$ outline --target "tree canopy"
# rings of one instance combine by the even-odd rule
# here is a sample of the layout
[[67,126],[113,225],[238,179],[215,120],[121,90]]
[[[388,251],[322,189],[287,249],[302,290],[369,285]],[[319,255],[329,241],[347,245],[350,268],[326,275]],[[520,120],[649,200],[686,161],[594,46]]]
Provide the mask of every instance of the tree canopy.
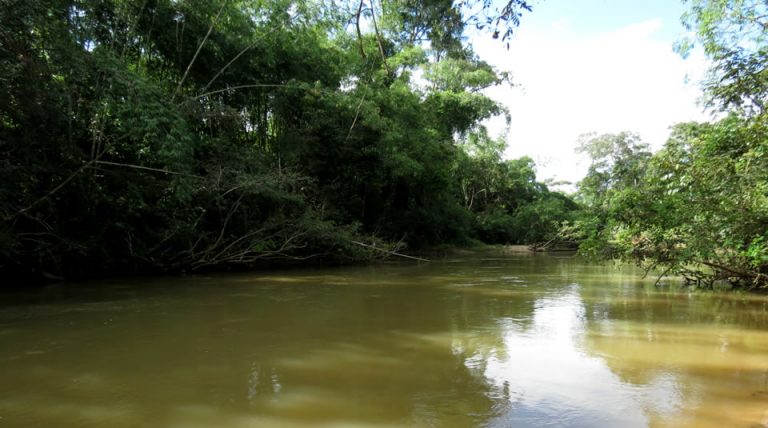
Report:
[[588,254],[634,261],[647,269],[666,274],[684,275],[689,282],[710,287],[719,280],[727,280],[736,286],[748,288],[768,288],[768,114],[765,110],[768,58],[766,2],[754,0],[693,0],[683,20],[695,34],[678,45],[683,53],[695,43],[701,44],[713,63],[704,85],[708,106],[726,115],[713,123],[683,123],[675,126],[665,146],[653,155],[635,135],[623,134],[592,138],[580,147],[594,159],[589,174],[580,184],[580,196],[588,208],[579,223],[584,242],[581,250]]
[[[530,5],[514,0],[497,10],[491,2],[313,2],[278,0],[0,0],[0,153],[0,270],[20,276],[74,277],[110,273],[186,271],[233,266],[251,266],[268,261],[315,260],[334,264],[376,257],[404,244],[416,247],[441,243],[524,242],[548,236],[575,210],[575,204],[536,181],[531,159],[504,160],[503,143],[488,136],[481,121],[506,111],[481,91],[507,81],[507,76],[476,57],[462,37],[465,26],[476,25],[506,40]],[[534,227],[523,219],[543,215]]]

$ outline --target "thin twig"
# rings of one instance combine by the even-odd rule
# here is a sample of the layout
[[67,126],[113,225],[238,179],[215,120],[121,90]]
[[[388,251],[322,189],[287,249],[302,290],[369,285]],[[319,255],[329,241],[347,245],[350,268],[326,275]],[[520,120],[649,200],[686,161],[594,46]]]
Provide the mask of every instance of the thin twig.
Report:
[[212,95],[233,90],[252,88],[271,87],[284,87],[289,86],[284,84],[249,84],[245,85],[241,85],[233,86],[201,94],[192,99],[197,99],[206,97]]
[[351,136],[351,134],[356,123],[359,117],[362,105],[364,102],[367,94],[367,90],[366,92],[364,92],[358,105],[356,111],[355,116],[352,123],[350,127],[347,135],[344,141],[345,146]]
[[655,268],[657,265],[657,263],[652,263],[649,267],[645,268],[644,269],[644,273],[642,277],[641,276],[641,280],[643,280],[647,277],[651,270]]
[[220,231],[219,235],[217,239],[211,246],[211,250],[217,247],[221,242],[224,237],[227,228],[230,221],[232,217],[239,208],[242,200],[246,194],[241,194],[238,198],[232,205],[225,218]]

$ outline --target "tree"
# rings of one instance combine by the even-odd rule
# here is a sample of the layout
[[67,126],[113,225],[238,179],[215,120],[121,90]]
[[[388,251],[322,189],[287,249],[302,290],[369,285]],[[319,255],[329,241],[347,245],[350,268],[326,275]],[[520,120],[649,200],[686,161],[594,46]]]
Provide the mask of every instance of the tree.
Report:
[[663,149],[652,155],[635,135],[625,133],[591,138],[582,142],[578,150],[590,154],[593,160],[588,175],[580,184],[579,195],[587,206],[585,214],[576,224],[585,238],[580,247],[581,253],[599,257],[616,258],[637,263],[648,271],[655,269],[663,275],[670,274],[683,275],[690,282],[710,287],[718,280],[729,280],[735,285],[750,288],[768,286],[768,247],[765,243],[768,224],[768,154],[766,119],[764,115],[746,119],[735,114],[718,122],[709,124],[690,123],[677,125]]
[[690,10],[683,15],[683,24],[696,35],[682,40],[677,47],[683,55],[687,54],[694,45],[699,44],[703,47],[706,54],[713,62],[709,77],[705,83],[705,89],[709,97],[708,105],[725,110],[734,108],[751,115],[758,115],[765,112],[768,93],[768,28],[768,4],[761,0],[690,0]]
[[580,185],[580,194],[587,204],[594,206],[604,200],[609,191],[620,191],[637,185],[642,176],[647,162],[651,155],[649,145],[641,141],[639,135],[628,132],[622,132],[618,134],[606,134],[600,135],[590,134],[582,135],[576,149],[577,153],[586,154],[591,161],[588,173]]
[[[476,56],[461,38],[466,25],[477,25],[510,35],[527,3],[513,0],[497,11],[491,2],[427,2],[424,8],[409,1],[311,2],[285,0],[201,2],[196,0],[0,0],[0,80],[0,270],[18,275],[78,277],[86,274],[156,272],[254,266],[265,261],[318,260],[331,263],[370,259],[395,242],[404,241],[413,246],[469,241],[477,236],[475,208],[460,195],[463,184],[489,187],[481,207],[497,206],[507,218],[544,191],[535,180],[531,163],[500,160],[501,146],[490,156],[470,154],[462,144],[468,136],[482,133],[481,120],[506,112],[481,92],[508,79]],[[412,77],[421,71],[428,84],[422,86]],[[478,178],[468,174],[486,174],[478,164],[494,172]]]
[[677,124],[666,146],[652,158],[642,183],[623,204],[630,205],[622,216],[616,216],[624,228],[618,239],[618,244],[625,256],[646,266],[659,268],[664,272],[684,275],[692,281],[709,285],[716,279],[729,279],[735,284],[747,287],[768,286],[768,249],[765,244],[768,221],[768,199],[765,149],[766,133],[765,123],[747,122],[735,115],[713,124]]
[[620,217],[632,213],[632,197],[643,177],[647,163],[651,156],[648,145],[642,141],[637,134],[622,132],[618,134],[605,134],[601,135],[587,134],[581,137],[576,151],[589,156],[591,162],[587,175],[578,183],[579,189],[576,197],[585,205],[584,215],[579,221],[579,226],[585,239],[581,246],[581,251],[586,254],[613,257],[613,252],[610,243],[621,228]]
[[[695,43],[700,43],[713,63],[704,86],[710,105],[730,114],[714,124],[677,124],[664,148],[651,157],[643,148],[636,155],[617,157],[594,165],[581,185],[580,194],[592,208],[592,214],[580,223],[588,238],[581,247],[584,252],[632,260],[648,269],[657,268],[663,273],[682,274],[691,281],[711,286],[716,279],[727,279],[737,285],[751,288],[768,286],[768,248],[765,243],[768,225],[766,190],[768,159],[765,102],[768,91],[768,48],[765,30],[768,26],[768,3],[755,0],[692,0],[683,21],[696,34],[678,45],[679,52],[686,54]],[[609,152],[593,140],[581,149],[595,156]]]

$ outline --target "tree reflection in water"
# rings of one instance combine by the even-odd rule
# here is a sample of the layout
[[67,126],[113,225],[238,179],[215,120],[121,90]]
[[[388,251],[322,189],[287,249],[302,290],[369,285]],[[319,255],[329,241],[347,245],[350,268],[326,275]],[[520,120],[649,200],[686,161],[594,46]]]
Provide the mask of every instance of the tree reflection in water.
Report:
[[768,405],[768,298],[761,296],[690,292],[668,288],[657,290],[633,272],[540,255],[497,255],[413,264],[166,279],[137,282],[116,281],[50,291],[34,290],[0,300],[0,379],[12,387],[0,391],[0,415],[7,426],[170,426],[201,427],[431,426],[450,427],[481,426],[752,426],[764,422]]

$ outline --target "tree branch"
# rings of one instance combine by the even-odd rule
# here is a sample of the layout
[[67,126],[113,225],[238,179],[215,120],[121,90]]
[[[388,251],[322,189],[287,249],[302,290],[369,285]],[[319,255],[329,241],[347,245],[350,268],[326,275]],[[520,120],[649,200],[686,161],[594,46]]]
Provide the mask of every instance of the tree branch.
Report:
[[250,88],[273,87],[284,87],[288,85],[282,84],[249,84],[243,85],[233,86],[218,90],[212,91],[198,95],[192,99],[198,99],[224,92],[232,90],[245,89]]
[[104,165],[108,165],[136,169],[162,173],[183,176],[201,179],[203,179],[203,177],[195,175],[184,173],[177,172],[165,169],[155,168],[132,164],[129,164],[107,161],[98,160],[93,163]]
[[429,262],[430,260],[418,257],[406,255],[395,251],[384,249],[371,245],[356,241],[348,241],[354,244],[369,248],[385,253],[395,256],[401,257],[424,262]]
[[366,58],[363,42],[361,29],[360,24],[364,0],[361,0],[359,4],[358,9],[356,15],[356,29],[358,37],[360,54],[364,58]]
[[382,62],[388,74],[392,73],[388,65],[385,55],[382,43],[381,36],[378,29],[375,13],[375,0],[371,0],[371,12],[372,20],[379,50],[381,56]]
[[201,92],[205,92],[224,72],[226,70],[245,53],[256,45],[256,41],[243,49],[215,74],[211,80],[201,89]]
[[226,5],[228,0],[224,0],[221,7],[211,23],[209,27],[208,31],[199,45],[193,57],[190,61],[182,77],[172,95],[171,100],[175,99],[191,69],[192,66],[196,60],[203,47],[213,30],[218,20]]

